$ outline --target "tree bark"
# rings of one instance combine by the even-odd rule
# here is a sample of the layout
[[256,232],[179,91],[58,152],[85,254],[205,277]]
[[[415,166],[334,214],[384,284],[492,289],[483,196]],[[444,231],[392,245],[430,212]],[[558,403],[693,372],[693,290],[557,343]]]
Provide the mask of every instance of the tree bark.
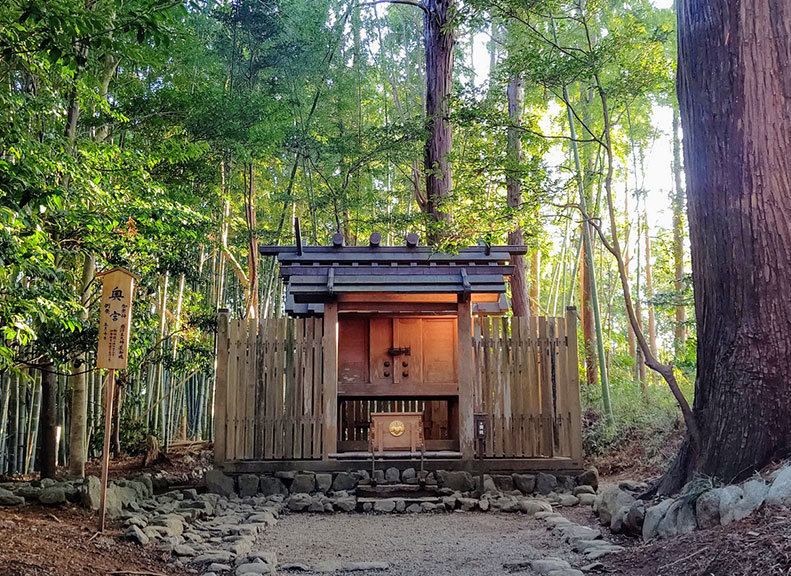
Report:
[[582,329],[586,371],[586,381],[588,386],[594,387],[598,385],[597,372],[598,368],[597,357],[597,344],[595,334],[595,325],[592,301],[590,270],[585,253],[583,250],[580,255],[579,275],[580,289],[580,302],[581,306],[580,315]]
[[679,487],[697,472],[729,482],[743,478],[773,460],[791,454],[791,401],[787,381],[791,366],[791,300],[787,297],[791,278],[791,44],[791,4],[784,0],[713,2],[706,0],[681,0],[678,13],[679,47],[678,88],[687,175],[688,213],[698,341],[698,368],[693,409],[700,428],[701,450],[696,454],[681,453],[659,488],[665,493]]
[[55,478],[57,461],[57,382],[53,364],[51,362],[47,362],[40,367],[41,377],[41,387],[40,438],[41,451],[40,456],[40,464],[41,478]]
[[[426,0],[423,5],[424,11],[424,40],[426,55],[426,118],[429,135],[424,149],[424,163],[426,190],[427,212],[435,222],[450,221],[450,214],[446,212],[443,203],[449,195],[452,188],[452,170],[449,156],[452,148],[452,131],[450,121],[450,98],[452,89],[454,48],[456,40],[453,24],[456,12],[456,0]],[[432,230],[429,235],[430,241],[436,241],[438,237],[437,230]]]
[[681,161],[680,122],[678,109],[674,106],[673,115],[673,157],[674,191],[672,202],[673,218],[672,223],[673,231],[674,285],[677,300],[675,308],[674,348],[677,357],[683,354],[686,344],[686,307],[682,301],[684,266],[684,241],[683,214],[685,206],[685,193],[682,182],[683,167]]
[[[509,208],[518,211],[522,209],[522,189],[519,168],[522,158],[520,133],[523,92],[522,79],[520,75],[514,74],[510,77],[507,91],[509,126],[507,132],[507,168],[506,173],[507,203]],[[514,271],[510,278],[512,308],[514,316],[521,317],[527,317],[531,314],[525,258],[523,255],[514,255],[511,262],[514,267]],[[508,235],[508,244],[515,246],[524,246],[524,237],[521,227],[517,222]]]

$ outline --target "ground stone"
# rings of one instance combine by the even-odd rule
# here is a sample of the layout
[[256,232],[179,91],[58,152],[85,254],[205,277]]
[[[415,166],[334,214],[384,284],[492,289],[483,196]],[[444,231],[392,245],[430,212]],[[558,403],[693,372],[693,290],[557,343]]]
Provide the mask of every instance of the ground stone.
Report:
[[585,506],[592,506],[596,499],[596,495],[592,494],[582,493],[577,496],[579,500],[580,505]]
[[721,489],[714,489],[706,492],[699,496],[696,501],[696,515],[697,523],[700,529],[706,529],[720,525],[720,513],[719,509],[720,503],[720,495]]
[[353,496],[345,496],[341,497],[335,498],[331,501],[336,509],[343,512],[352,512],[356,509],[357,503],[357,499]]
[[380,513],[389,513],[394,511],[396,506],[395,500],[391,499],[386,499],[382,500],[377,500],[374,504],[374,511]]
[[125,538],[138,544],[144,546],[148,544],[150,540],[148,536],[139,527],[135,525],[130,525],[127,529],[124,534]]
[[762,505],[768,493],[769,488],[762,479],[753,479],[742,485],[742,488],[744,496],[742,500],[736,503],[734,507],[734,519],[738,521],[750,515],[758,508]]
[[724,526],[734,521],[736,513],[735,511],[738,504],[744,497],[744,492],[740,486],[732,485],[724,487],[720,491],[720,502],[719,507],[720,519],[720,523]]
[[352,474],[345,472],[340,472],[335,475],[332,484],[331,489],[336,492],[353,490],[357,485],[357,481]]
[[197,553],[195,549],[185,544],[178,544],[173,547],[173,554],[177,556],[186,557],[193,557],[197,555]]
[[39,496],[40,503],[46,505],[58,505],[66,502],[66,496],[64,488],[59,486],[52,486],[42,490],[41,494]]
[[394,467],[388,467],[385,472],[385,481],[388,483],[398,483],[400,480],[400,473],[398,469]]
[[558,558],[545,558],[531,561],[530,566],[531,568],[540,574],[547,575],[554,571],[561,570],[566,570],[571,568],[567,562]]
[[775,478],[766,496],[766,503],[775,506],[782,506],[791,507],[791,466],[787,466],[780,471]]
[[288,499],[287,504],[288,509],[294,511],[298,512],[306,510],[310,506],[313,501],[313,499],[309,494],[305,493],[295,493]]
[[590,486],[594,489],[594,491],[598,489],[599,482],[599,478],[597,468],[592,467],[579,474],[576,478],[576,483],[581,486],[585,485]]
[[310,473],[297,473],[293,481],[291,487],[291,494],[309,494],[315,490],[315,476]]
[[576,506],[580,502],[578,497],[574,496],[570,494],[560,494],[558,497],[558,504],[563,507]]
[[422,508],[420,504],[416,503],[414,503],[409,505],[406,509],[407,514],[408,513],[417,513],[422,512]]
[[410,467],[406,469],[402,472],[401,477],[402,481],[407,484],[414,484],[418,483],[417,474],[415,469]]
[[234,479],[226,475],[221,471],[216,469],[212,469],[205,472],[204,479],[207,489],[211,493],[218,494],[225,497],[228,497],[234,494]]
[[268,476],[261,476],[259,483],[259,492],[265,496],[280,495],[288,496],[289,492],[282,480],[276,477]]
[[603,487],[600,491],[594,503],[594,512],[598,513],[601,524],[611,524],[614,514],[623,507],[629,507],[636,500],[633,496],[619,487],[611,484]]
[[492,477],[495,485],[500,491],[505,492],[510,492],[514,490],[515,484],[512,475],[507,475],[499,474]]
[[468,492],[475,489],[475,483],[471,473],[464,471],[452,471],[448,472],[444,471],[438,471],[437,476],[438,482],[441,487],[447,487],[454,491],[464,492]]
[[246,563],[238,565],[235,571],[235,576],[256,575],[276,575],[276,570],[274,566],[263,562],[254,562]]
[[328,473],[321,473],[315,475],[316,483],[316,491],[326,494],[330,490],[333,480],[332,475]]
[[522,474],[514,473],[512,476],[514,487],[527,495],[531,494],[535,491],[536,483],[536,479],[535,475],[529,474]]
[[643,541],[647,541],[657,536],[657,529],[669,508],[674,503],[674,499],[666,499],[658,504],[646,509],[642,532]]
[[523,513],[533,516],[540,512],[552,512],[552,507],[548,502],[537,499],[523,499],[520,503],[520,508]]
[[557,490],[558,486],[557,478],[553,475],[539,472],[536,476],[536,490],[541,494],[546,495]]
[[586,485],[580,485],[575,487],[572,493],[576,496],[583,494],[591,494],[595,495],[595,491],[592,486]]
[[243,498],[246,497],[255,496],[259,491],[259,477],[252,474],[243,474],[239,476],[238,481],[239,496]]
[[98,510],[100,506],[101,494],[101,483],[98,477],[92,476],[87,476],[83,482],[82,495],[82,502],[83,506],[91,510]]
[[638,536],[642,534],[642,528],[645,516],[645,505],[643,501],[637,500],[629,507],[628,512],[624,521],[623,530],[627,535],[634,536]]

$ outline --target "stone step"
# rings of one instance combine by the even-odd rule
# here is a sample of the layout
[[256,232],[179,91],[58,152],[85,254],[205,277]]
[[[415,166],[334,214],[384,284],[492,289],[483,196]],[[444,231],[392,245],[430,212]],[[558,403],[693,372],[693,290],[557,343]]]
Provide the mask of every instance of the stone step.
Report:
[[403,500],[407,506],[414,504],[430,503],[437,504],[441,503],[442,501],[441,497],[431,496],[419,496],[405,497],[391,496],[389,497],[384,497],[380,498],[374,497],[358,497],[357,501],[359,506],[369,503],[373,504],[385,500]]

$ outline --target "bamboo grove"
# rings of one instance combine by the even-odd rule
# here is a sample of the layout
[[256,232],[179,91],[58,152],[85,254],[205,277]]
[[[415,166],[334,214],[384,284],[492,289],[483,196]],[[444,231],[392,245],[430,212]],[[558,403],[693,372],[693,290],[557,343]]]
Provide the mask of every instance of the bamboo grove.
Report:
[[[99,272],[121,265],[142,277],[135,302],[129,369],[120,374],[113,442],[115,454],[140,454],[151,435],[164,445],[176,439],[211,440],[216,312],[227,307],[235,317],[277,317],[283,304],[274,261],[258,258],[258,245],[293,243],[293,219],[299,216],[307,242],[325,245],[336,231],[352,246],[379,232],[385,244],[400,244],[410,231],[448,251],[468,243],[525,243],[529,248],[511,288],[515,315],[559,314],[569,304],[580,309],[589,429],[626,425],[648,405],[678,414],[668,390],[645,369],[645,350],[658,364],[674,362],[685,392],[695,365],[685,238],[683,178],[674,86],[675,14],[646,0],[363,2],[343,0],[185,1],[11,0],[0,11],[0,473],[23,474],[40,468],[43,421],[54,422],[57,462],[79,476],[102,442],[102,373],[94,369]],[[663,145],[673,160],[658,166],[652,155]],[[657,191],[650,179],[665,173],[673,185]],[[663,225],[654,210],[664,204],[672,215]],[[437,137],[448,144],[438,157],[430,157]],[[436,42],[444,43],[443,61],[436,61]],[[608,250],[620,245],[618,259]]]

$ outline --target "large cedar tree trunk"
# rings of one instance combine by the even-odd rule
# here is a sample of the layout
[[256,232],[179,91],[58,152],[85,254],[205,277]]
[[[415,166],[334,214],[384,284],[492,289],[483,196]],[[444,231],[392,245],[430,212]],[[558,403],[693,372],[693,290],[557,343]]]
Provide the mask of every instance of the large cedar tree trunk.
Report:
[[41,375],[40,440],[41,448],[40,461],[41,478],[55,478],[57,459],[57,384],[54,366],[52,362],[46,362],[40,367]]
[[685,448],[659,488],[663,493],[678,487],[696,471],[728,482],[745,476],[774,458],[791,455],[791,396],[788,389],[791,360],[791,302],[787,293],[791,282],[791,35],[791,4],[786,0],[681,0],[678,14],[679,42],[678,88],[687,175],[687,198],[698,339],[698,373],[693,411],[702,437],[698,455]]
[[[441,204],[448,196],[452,188],[452,171],[449,157],[452,147],[452,131],[449,118],[453,73],[453,55],[456,39],[452,23],[456,10],[456,0],[426,0],[423,5],[424,9],[424,37],[426,56],[426,116],[429,133],[424,152],[424,163],[426,187],[427,211],[435,221],[448,221],[450,217]],[[436,239],[437,234],[432,232],[431,237]]]
[[[518,211],[522,206],[522,194],[521,179],[518,173],[518,167],[522,158],[520,129],[523,95],[522,79],[519,74],[514,74],[510,77],[507,90],[508,110],[510,125],[507,132],[507,151],[508,169],[506,175],[507,199],[508,207]],[[531,314],[525,258],[523,255],[512,255],[512,262],[514,271],[510,278],[512,308],[514,316],[521,317],[527,317]],[[517,223],[508,235],[508,244],[515,246],[524,246],[524,237],[521,227]]]

